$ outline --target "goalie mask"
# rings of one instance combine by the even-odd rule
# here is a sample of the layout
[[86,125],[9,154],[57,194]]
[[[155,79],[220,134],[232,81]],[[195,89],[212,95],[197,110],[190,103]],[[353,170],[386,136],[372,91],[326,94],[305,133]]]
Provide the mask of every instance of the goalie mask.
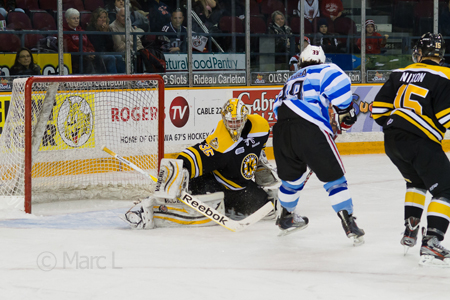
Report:
[[223,121],[226,128],[230,134],[231,138],[236,142],[239,138],[247,120],[247,116],[249,111],[245,104],[240,99],[234,98],[227,101],[223,107],[221,112]]

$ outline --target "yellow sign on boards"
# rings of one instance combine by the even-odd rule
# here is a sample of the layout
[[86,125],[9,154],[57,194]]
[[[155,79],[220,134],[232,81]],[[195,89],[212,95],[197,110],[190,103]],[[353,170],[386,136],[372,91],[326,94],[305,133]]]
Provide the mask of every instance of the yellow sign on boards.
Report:
[[[94,94],[70,94],[60,93],[55,96],[56,102],[53,107],[41,144],[40,149],[44,151],[69,149],[76,148],[95,148],[94,122],[95,118],[95,99]],[[7,113],[7,108],[10,102],[11,96],[0,96],[0,134],[3,130]],[[34,95],[33,99],[35,103],[43,100],[43,96]],[[19,148],[23,147],[23,143],[19,145],[11,145]],[[14,143],[14,140],[9,141]]]
[[[60,73],[57,69],[59,62],[57,53],[41,53],[39,54],[33,53],[34,62],[40,66],[42,75],[57,75]],[[0,54],[0,70],[4,72],[6,76],[10,76],[10,68],[14,65],[16,54]],[[72,74],[72,69],[71,54],[65,53],[63,55],[65,70],[65,74]]]

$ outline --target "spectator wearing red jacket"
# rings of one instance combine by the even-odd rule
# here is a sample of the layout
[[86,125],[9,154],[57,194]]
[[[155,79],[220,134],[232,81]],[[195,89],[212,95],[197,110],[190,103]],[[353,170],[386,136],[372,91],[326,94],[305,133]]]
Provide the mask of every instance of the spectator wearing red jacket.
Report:
[[[79,11],[73,8],[70,8],[66,11],[65,16],[67,22],[63,28],[64,32],[69,31],[75,32],[72,34],[65,33],[63,36],[64,40],[64,52],[72,52],[72,73],[94,74],[99,73],[106,73],[106,69],[102,60],[99,56],[93,54],[85,55],[85,53],[94,53],[95,49],[89,40],[86,34],[81,35],[76,32],[84,32],[80,25],[80,15]],[[80,54],[82,57],[82,71],[80,67]],[[82,49],[80,49],[80,36],[82,40]],[[79,55],[73,53],[79,51]]]
[[[380,54],[381,52],[381,48],[384,48],[386,44],[389,35],[385,34],[383,37],[380,33],[376,32],[375,24],[373,20],[369,19],[365,21],[366,33],[366,54]],[[357,39],[357,45],[360,50],[361,48],[361,39]]]

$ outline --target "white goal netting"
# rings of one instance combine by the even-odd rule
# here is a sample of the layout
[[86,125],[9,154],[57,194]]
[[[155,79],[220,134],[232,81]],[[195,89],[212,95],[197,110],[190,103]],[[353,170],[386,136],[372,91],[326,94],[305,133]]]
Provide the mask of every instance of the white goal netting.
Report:
[[[157,176],[158,164],[163,155],[163,131],[160,116],[163,112],[164,94],[161,81],[153,75],[125,75],[121,76],[65,76],[63,81],[58,77],[34,77],[31,86],[28,78],[14,80],[12,95],[6,120],[0,139],[0,202],[0,206],[25,197],[30,183],[32,203],[62,200],[85,199],[133,199],[151,194],[155,185],[152,181],[122,163],[102,150],[103,145],[130,161],[153,176]],[[31,120],[32,132],[26,130],[26,119]],[[31,183],[26,182],[27,171],[31,169]],[[27,114],[25,106],[28,100],[30,109]],[[27,154],[25,144],[30,148]],[[30,163],[27,170],[27,156]]]

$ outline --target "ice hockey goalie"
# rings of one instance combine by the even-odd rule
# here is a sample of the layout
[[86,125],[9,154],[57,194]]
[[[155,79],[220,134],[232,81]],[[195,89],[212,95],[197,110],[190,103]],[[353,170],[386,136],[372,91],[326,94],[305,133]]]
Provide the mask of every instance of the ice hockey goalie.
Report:
[[124,218],[134,228],[148,228],[187,225],[203,226],[214,225],[210,220],[176,200],[182,190],[186,190],[200,198],[218,211],[224,211],[227,216],[233,219],[239,220],[253,213],[269,201],[276,201],[276,193],[279,183],[275,168],[271,166],[266,157],[264,150],[269,134],[270,128],[268,122],[260,116],[255,114],[249,114],[249,110],[240,99],[229,99],[222,108],[222,120],[218,122],[216,127],[205,140],[182,151],[175,160],[163,160],[154,196],[142,202],[142,207],[136,211],[128,211]]

